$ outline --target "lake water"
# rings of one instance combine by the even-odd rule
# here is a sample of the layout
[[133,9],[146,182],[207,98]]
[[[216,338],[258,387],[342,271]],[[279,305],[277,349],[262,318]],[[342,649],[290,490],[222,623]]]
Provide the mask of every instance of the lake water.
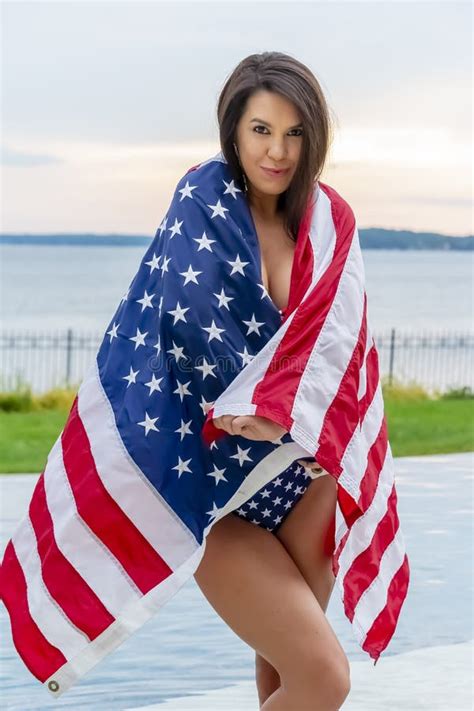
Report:
[[[44,330],[72,328],[105,331],[121,298],[138,268],[147,247],[98,247],[9,245],[4,243],[0,248],[2,267],[2,294],[1,315],[3,328],[19,330],[29,329]],[[364,250],[363,257],[365,265],[369,315],[372,330],[385,331],[393,327],[405,330],[471,330],[473,322],[473,280],[474,252],[438,251]]]
[[[327,616],[352,664],[363,662],[368,681],[375,675],[384,689],[384,701],[367,703],[367,693],[355,686],[354,695],[362,702],[349,708],[378,711],[432,709],[459,711],[469,709],[469,675],[464,672],[454,678],[449,675],[449,646],[469,642],[473,638],[472,519],[473,453],[423,457],[395,458],[398,509],[411,569],[411,581],[396,633],[375,667],[355,641],[336,588],[329,603]],[[5,607],[0,606],[0,673],[2,709],[10,711],[51,711],[55,709],[95,709],[117,711],[149,705],[192,694],[250,682],[254,677],[254,652],[228,628],[209,605],[192,578],[158,614],[63,696],[56,700],[31,675],[18,657],[11,640]],[[25,513],[37,475],[0,476],[1,515],[0,522],[0,546],[2,552],[20,517]],[[419,678],[425,663],[443,682],[446,697],[454,684],[452,704],[432,703]],[[401,658],[416,651],[420,654],[406,658],[411,678],[384,671],[384,661],[397,655]],[[222,711],[220,704],[188,705],[176,702],[176,709]],[[472,647],[466,646],[462,655],[463,665],[470,667],[466,655]],[[453,646],[453,660],[459,660],[460,649]],[[422,653],[428,647],[435,653],[427,659]],[[402,690],[404,701],[389,703],[390,698],[399,699]]]
[[[49,350],[47,345],[27,346],[11,339],[12,334],[49,335],[55,339],[64,338],[68,328],[85,344],[82,350],[75,348],[70,363],[70,382],[79,384],[123,295],[135,274],[147,247],[3,245],[1,247],[2,275],[1,319],[5,349],[2,371],[8,388],[14,387],[15,373],[19,373],[39,392],[49,389],[66,377],[66,345]],[[378,347],[381,375],[387,375],[390,365],[390,329],[396,328],[394,375],[405,383],[414,380],[430,390],[469,386],[474,389],[473,354],[473,252],[434,251],[364,250],[369,323]],[[429,344],[427,349],[407,345],[405,336],[448,337],[447,345]],[[470,341],[459,347],[459,338],[469,334]]]

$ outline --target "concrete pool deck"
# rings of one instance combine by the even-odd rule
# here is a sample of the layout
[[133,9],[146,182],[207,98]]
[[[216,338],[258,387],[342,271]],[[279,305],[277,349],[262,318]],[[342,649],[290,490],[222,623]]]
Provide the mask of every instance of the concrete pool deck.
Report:
[[[412,575],[409,595],[394,638],[376,666],[357,646],[337,595],[331,598],[327,615],[350,660],[352,689],[341,711],[467,711],[473,709],[472,676],[473,661],[472,602],[474,593],[472,571],[474,452],[396,458],[396,478],[400,504],[400,515],[408,550]],[[166,608],[87,675],[62,698],[53,700],[24,666],[13,647],[6,610],[0,605],[0,658],[3,686],[1,697],[5,710],[58,711],[69,708],[99,708],[105,711],[145,710],[166,711],[258,711],[252,650],[232,632],[209,605],[194,581],[190,581]],[[14,474],[0,477],[0,541],[3,549],[25,511],[38,475]]]
[[[473,642],[462,643],[421,649],[385,657],[381,656],[375,668],[371,662],[351,661],[351,694],[340,709],[348,711],[416,711],[425,709],[431,711],[470,711],[473,707],[472,682],[473,656]],[[141,707],[133,707],[133,711],[208,711],[212,709],[220,711],[259,711],[258,700],[255,684],[251,681],[242,683],[201,694],[168,700],[164,703]]]

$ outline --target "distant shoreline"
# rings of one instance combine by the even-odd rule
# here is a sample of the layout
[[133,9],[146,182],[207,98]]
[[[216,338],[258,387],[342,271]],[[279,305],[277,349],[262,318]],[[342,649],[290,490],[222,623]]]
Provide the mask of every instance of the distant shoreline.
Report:
[[[392,230],[376,228],[359,229],[361,249],[423,250],[462,251],[474,251],[474,236],[449,236],[432,233]],[[51,234],[21,234],[5,233],[0,235],[0,244],[39,246],[80,246],[138,247],[150,245],[155,237],[143,235],[77,233]]]

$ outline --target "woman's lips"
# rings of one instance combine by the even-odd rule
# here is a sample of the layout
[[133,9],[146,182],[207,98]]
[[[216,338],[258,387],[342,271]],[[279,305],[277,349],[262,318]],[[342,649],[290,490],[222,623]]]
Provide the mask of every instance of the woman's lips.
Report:
[[289,169],[281,170],[275,170],[266,168],[261,166],[262,170],[266,173],[265,174],[271,177],[277,178],[285,175],[288,173]]

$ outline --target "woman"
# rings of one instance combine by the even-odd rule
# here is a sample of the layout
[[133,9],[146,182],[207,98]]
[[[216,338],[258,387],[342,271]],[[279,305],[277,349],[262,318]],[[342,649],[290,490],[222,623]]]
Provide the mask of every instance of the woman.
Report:
[[56,699],[163,607],[192,575],[218,613],[255,651],[258,692],[264,710],[339,709],[350,688],[348,660],[324,614],[334,585],[340,590],[345,615],[362,650],[377,662],[393,635],[408,588],[409,566],[398,516],[393,459],[388,438],[375,343],[368,322],[363,262],[354,211],[338,192],[318,179],[330,146],[328,109],[317,81],[304,65],[282,53],[266,53],[245,58],[226,83],[218,107],[222,151],[188,170],[179,181],[168,210],[112,318],[34,490],[28,510],[7,545],[0,570],[0,595],[10,615],[15,646],[28,668]]
[[[276,518],[270,527],[271,499],[265,521],[247,519],[244,507],[225,516],[214,525],[208,536],[205,554],[195,574],[195,579],[209,602],[230,627],[256,651],[256,679],[260,706],[266,711],[338,710],[350,691],[350,672],[348,659],[324,614],[335,582],[326,540],[333,521],[336,501],[336,480],[315,464],[297,460],[309,481],[284,515]],[[265,52],[244,58],[229,77],[219,98],[218,111],[221,145],[226,159],[241,176],[260,246],[263,283],[271,299],[283,314],[287,306],[296,235],[307,199],[322,171],[330,145],[329,111],[319,84],[309,69],[294,58],[278,52]],[[280,425],[264,417],[224,415],[213,420],[213,424],[230,434],[257,440],[273,440],[287,432]]]

